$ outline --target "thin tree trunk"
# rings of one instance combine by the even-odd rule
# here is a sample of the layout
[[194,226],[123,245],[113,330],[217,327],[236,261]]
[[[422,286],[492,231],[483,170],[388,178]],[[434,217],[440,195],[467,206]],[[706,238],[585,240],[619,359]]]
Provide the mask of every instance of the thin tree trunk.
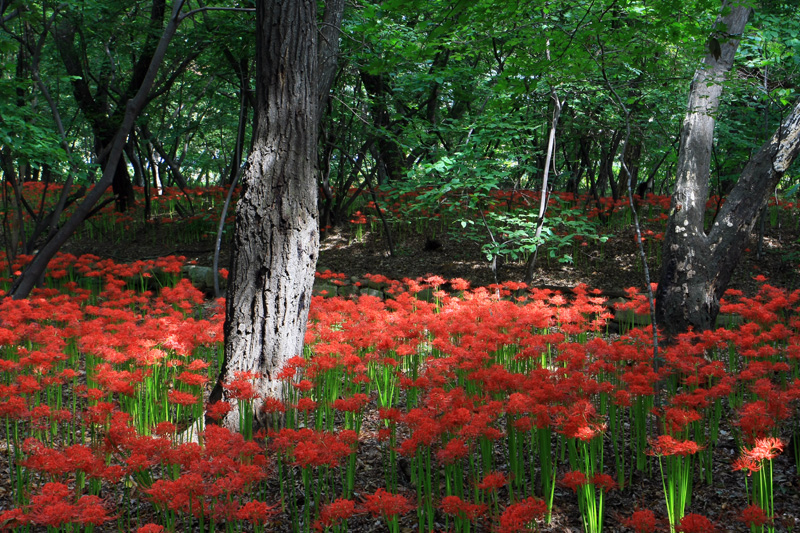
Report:
[[552,122],[548,140],[547,152],[544,167],[543,179],[539,210],[539,214],[534,239],[536,243],[536,248],[529,258],[526,270],[525,283],[530,284],[533,279],[536,258],[540,245],[537,241],[540,239],[545,218],[548,194],[547,195],[550,164],[555,151],[555,139],[557,127],[562,107],[562,103],[559,99],[555,90],[552,90],[551,96],[554,102],[554,108]]
[[146,104],[147,98],[170,41],[182,19],[180,12],[185,0],[175,0],[172,14],[159,42],[144,79],[140,85],[137,93],[127,104],[125,113],[121,125],[114,138],[101,179],[89,192],[84,200],[76,209],[74,213],[39,251],[20,277],[16,279],[8,294],[15,299],[22,299],[27,297],[45,270],[49,262],[55,254],[92,211],[94,206],[112,183],[126,141],[136,118]]

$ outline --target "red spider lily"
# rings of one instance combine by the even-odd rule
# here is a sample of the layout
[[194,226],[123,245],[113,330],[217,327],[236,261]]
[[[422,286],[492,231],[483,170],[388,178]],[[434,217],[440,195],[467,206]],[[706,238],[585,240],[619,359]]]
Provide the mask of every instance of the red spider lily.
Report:
[[505,408],[506,413],[515,415],[529,413],[531,408],[533,407],[531,398],[525,394],[519,393],[513,393],[509,395]]
[[206,411],[207,416],[213,420],[222,420],[233,408],[230,403],[220,400],[207,406]]
[[187,470],[199,463],[204,452],[198,443],[184,443],[176,447],[165,450],[161,455],[161,460],[168,465],[178,465]]
[[568,437],[575,438],[585,441],[589,441],[603,434],[607,428],[607,424],[600,424],[588,425],[589,424],[578,427],[572,434],[567,434]]
[[743,448],[742,453],[755,461],[759,462],[773,459],[782,453],[784,449],[784,443],[780,438],[768,437],[761,439],[756,439],[753,449],[748,450]]
[[543,518],[547,511],[547,506],[544,501],[533,497],[530,497],[525,500],[508,506],[504,511],[500,517],[497,533],[519,533],[529,531],[529,525],[535,520]]
[[761,527],[772,522],[772,518],[767,515],[763,508],[755,504],[751,504],[740,513],[738,520],[742,521],[749,527]]
[[701,515],[692,513],[686,515],[681,519],[679,524],[675,528],[677,532],[688,533],[713,533],[717,531],[716,525],[706,517]]
[[458,438],[453,438],[441,449],[436,454],[437,459],[443,464],[447,465],[452,464],[466,457],[469,453],[469,449],[462,439]]
[[211,364],[200,359],[195,359],[184,368],[191,372],[195,372],[207,369]]
[[38,427],[44,428],[49,424],[53,422],[65,422],[71,420],[72,416],[71,412],[67,410],[54,410],[45,404],[41,404],[34,407],[29,413],[30,420]]
[[173,390],[168,393],[168,397],[169,403],[184,406],[190,406],[195,404],[200,401],[195,394],[176,390]]
[[748,476],[751,476],[753,472],[758,472],[762,467],[761,463],[753,458],[746,454],[743,454],[735,460],[732,465],[732,471],[742,471],[746,472]]
[[164,437],[170,437],[175,434],[176,428],[174,424],[165,421],[158,424],[153,428],[152,433],[159,436]]
[[[734,469],[747,470],[748,478],[753,471],[757,474],[751,489],[751,502],[758,505],[763,510],[766,517],[771,517],[774,513],[773,479],[772,470],[772,460],[778,456],[784,449],[784,444],[782,440],[772,437],[756,439],[752,449],[743,448],[740,460],[734,463]],[[754,515],[756,510],[751,507],[747,509],[750,515]]]
[[314,526],[315,531],[321,531],[338,524],[348,519],[357,513],[355,502],[351,500],[340,498],[331,503],[325,505],[321,508],[319,517]]
[[459,433],[461,436],[469,440],[476,440],[482,437],[488,440],[497,440],[503,436],[503,433],[491,425],[497,418],[502,408],[502,402],[491,402],[480,407],[481,411],[473,416],[469,424],[463,428]]
[[765,437],[775,428],[776,419],[769,414],[767,403],[761,399],[757,401],[748,403],[742,406],[740,410],[740,418],[737,424],[741,427],[744,437],[751,442],[756,439]]
[[72,470],[71,466],[63,453],[57,450],[47,447],[35,438],[27,438],[23,444],[23,450],[29,457],[20,463],[27,468],[45,473],[53,477],[61,476]]
[[300,381],[292,384],[293,387],[302,392],[310,392],[314,387],[314,383],[307,379],[304,379]]
[[[403,390],[416,389],[418,411],[405,417],[397,410],[381,411],[389,435],[410,435],[403,448],[414,452],[421,447],[435,452],[440,462],[457,462],[479,437],[496,438],[506,420],[520,431],[569,426],[571,437],[598,442],[603,420],[588,407],[574,406],[601,393],[620,406],[641,400],[636,396],[649,393],[656,378],[647,365],[647,332],[639,329],[615,344],[597,338],[584,346],[569,342],[564,334],[589,328],[584,316],[595,303],[579,287],[574,304],[558,297],[549,302],[553,291],[529,292],[546,300],[520,303],[493,301],[488,291],[476,291],[459,300],[444,299],[437,310],[404,294],[389,303],[370,298],[357,302],[315,300],[308,338],[319,346],[316,355],[290,363],[289,382],[307,378],[295,388],[310,397],[314,376],[330,371],[345,372],[347,383],[367,383],[366,365],[380,365],[396,373]],[[0,416],[23,421],[22,432],[46,426],[62,417],[53,404],[34,407],[33,398],[77,377],[62,356],[74,348],[105,361],[116,374],[104,375],[113,387],[131,385],[139,393],[135,380],[162,365],[178,382],[195,388],[204,382],[207,364],[194,356],[176,360],[176,352],[188,355],[203,337],[221,339],[221,315],[204,325],[171,308],[181,304],[182,290],[168,291],[168,298],[142,297],[124,287],[123,271],[140,275],[142,268],[97,261],[80,264],[94,271],[109,291],[87,306],[88,291],[77,300],[59,299],[55,291],[38,293],[44,297],[23,303],[0,302],[0,345],[21,362],[0,361],[0,371],[8,378],[0,388]],[[173,428],[168,423],[152,429],[154,437],[138,435],[108,401],[114,392],[104,382],[99,390],[76,386],[77,418],[101,440],[108,436],[102,452],[83,447],[33,450],[21,457],[30,471],[40,462],[42,475],[67,483],[75,472],[114,481],[127,472],[151,468],[154,480],[183,473],[180,482],[166,488],[183,514],[190,498],[217,506],[213,516],[230,521],[254,494],[246,487],[265,477],[265,454],[218,428],[207,431],[205,445],[172,443]],[[777,422],[787,416],[800,395],[800,381],[785,388],[783,378],[800,357],[799,321],[786,325],[745,325],[734,333],[714,332],[686,336],[665,353],[667,373],[676,376],[682,391],[663,413],[664,431],[675,438],[717,399],[742,390],[757,397],[739,413],[747,452],[735,464],[750,472],[767,470],[760,464],[780,453],[781,443],[761,446],[754,440],[772,435]],[[278,435],[270,446],[291,463],[310,467],[326,463],[326,439],[315,435],[294,454],[305,433]],[[798,302],[766,291],[743,307],[762,307],[772,316]],[[729,345],[747,359],[741,376],[726,376],[726,364],[706,358],[724,359]],[[482,491],[496,491],[508,481],[497,471],[473,482]],[[688,446],[681,440],[656,451],[676,454],[662,461],[692,465],[676,448]],[[590,476],[582,490],[609,491],[614,480]],[[358,437],[353,432],[329,437],[336,447],[353,449]],[[548,369],[518,370],[537,366],[544,352],[562,365],[558,372]],[[362,400],[347,398],[336,403],[338,410],[363,411]],[[565,330],[552,335],[534,335],[532,331],[552,326],[558,319]],[[16,513],[0,513],[0,524],[26,516],[27,507]],[[263,411],[280,413],[286,406],[275,398]],[[66,503],[78,514],[78,498],[73,494]],[[108,452],[114,464],[108,467],[97,463]],[[457,514],[458,500],[440,501]],[[314,506],[322,515],[327,494]],[[102,515],[89,498],[84,505]],[[423,361],[430,345],[436,356]],[[12,308],[31,309],[28,317]],[[79,513],[69,528],[79,528]],[[506,283],[497,290],[518,290]],[[83,517],[87,524],[94,520],[88,511]],[[472,390],[458,386],[465,378]],[[766,432],[758,425],[771,419]],[[642,519],[638,530],[649,530]],[[129,398],[119,398],[125,409]],[[435,489],[427,506],[437,498]],[[89,380],[96,374],[87,367]]]
[[342,431],[338,433],[319,432],[306,428],[295,430],[284,428],[277,432],[269,431],[269,448],[274,451],[286,454],[293,453],[296,463],[303,468],[310,467],[316,467],[325,465],[335,467],[345,457],[355,452],[352,446],[357,440],[357,435],[352,431]]
[[[464,426],[469,423],[472,417],[472,411],[465,407],[454,407],[444,409],[447,409],[439,420],[443,430],[450,431],[454,431]],[[436,402],[437,398],[430,396],[431,402]]]
[[609,475],[607,474],[598,473],[598,474],[593,475],[589,482],[596,487],[600,488],[602,491],[607,492],[614,489],[618,488],[617,482]]
[[42,488],[42,493],[31,498],[31,503],[25,519],[31,523],[51,527],[59,527],[65,524],[72,523],[99,525],[112,519],[107,513],[99,497],[86,495],[80,498],[76,504],[69,503],[73,498],[72,492],[67,486],[60,483],[46,483]]
[[183,371],[175,378],[179,381],[187,385],[194,386],[201,386],[205,384],[208,380],[207,376],[194,373],[187,371]]
[[657,526],[657,521],[654,513],[650,510],[640,510],[634,512],[630,517],[622,520],[622,524],[626,527],[632,529],[637,533],[655,533]]
[[12,509],[7,511],[0,513],[0,530],[10,530],[21,526],[28,523],[28,519],[27,516],[22,509]]
[[4,401],[0,401],[0,417],[6,418],[10,420],[20,420],[28,417],[30,413],[27,407],[27,401],[23,396],[11,395]]
[[154,523],[149,523],[137,529],[135,533],[164,533],[166,529],[162,526]]
[[138,370],[133,372],[127,371],[115,371],[107,362],[96,366],[94,379],[105,389],[111,392],[129,396],[135,395],[134,384],[140,383],[143,379],[142,371]]
[[380,407],[378,411],[379,417],[384,420],[386,420],[395,423],[402,419],[403,415],[402,411],[396,408],[390,408]]
[[317,402],[310,398],[300,398],[297,402],[295,407],[298,411],[305,412],[309,412],[314,411],[317,407]]
[[664,415],[664,420],[668,430],[671,434],[676,434],[682,431],[691,423],[701,420],[702,416],[697,411],[692,409],[678,408],[673,407],[665,410]]
[[478,488],[484,490],[495,491],[501,488],[507,484],[507,477],[500,472],[490,472],[484,476],[483,480],[479,483]]
[[281,413],[285,412],[286,407],[284,403],[280,400],[276,398],[272,397],[266,397],[260,409],[265,413],[271,414],[276,413]]
[[381,516],[388,519],[405,514],[413,510],[415,507],[405,496],[390,493],[381,488],[374,493],[365,496],[365,501],[363,505],[367,512],[376,517]]
[[[175,511],[187,512],[192,504],[194,512],[199,512],[201,506],[199,502],[205,499],[205,495],[202,489],[202,477],[198,474],[188,474],[175,481],[166,479],[160,479],[155,481],[150,488],[142,491],[149,496],[151,501],[158,506]],[[194,490],[187,490],[190,486],[194,486]]]
[[426,410],[415,408],[408,412],[403,419],[403,422],[409,426],[413,432],[410,438],[401,443],[399,453],[406,455],[413,455],[419,446],[424,446],[429,447],[435,442],[442,430],[441,424],[430,416],[431,414]]
[[352,413],[360,412],[366,405],[368,401],[367,395],[362,393],[357,393],[348,398],[338,399],[333,402],[333,408],[339,411],[346,412],[354,412]]
[[649,454],[655,456],[666,456],[679,455],[684,456],[693,455],[705,448],[690,440],[681,441],[675,439],[669,435],[663,435],[655,439],[649,439],[650,447]]
[[470,521],[474,521],[485,513],[488,508],[486,504],[475,504],[467,502],[454,495],[443,497],[441,504],[441,508],[444,513],[453,516],[459,516],[465,518]]
[[256,399],[259,395],[251,381],[256,377],[254,374],[245,372],[236,372],[234,380],[223,385],[223,387],[227,392],[228,398],[240,401],[250,401]]
[[270,506],[264,502],[258,501],[249,501],[236,511],[235,515],[237,519],[247,521],[253,524],[262,526],[278,513],[277,505]]
[[107,511],[103,505],[102,499],[97,496],[89,495],[84,495],[77,502],[78,512],[77,522],[84,525],[86,524],[99,525],[114,518],[108,515]]
[[561,480],[562,485],[566,486],[576,492],[582,487],[589,483],[588,479],[584,473],[580,471],[571,471],[567,472]]
[[562,430],[565,436],[569,438],[576,438],[587,442],[602,434],[606,429],[606,424],[602,424],[597,421],[597,414],[594,405],[585,400],[579,400],[571,406],[566,419],[563,424]]
[[454,278],[449,280],[449,284],[454,291],[465,291],[469,290],[470,286],[469,282],[461,278]]

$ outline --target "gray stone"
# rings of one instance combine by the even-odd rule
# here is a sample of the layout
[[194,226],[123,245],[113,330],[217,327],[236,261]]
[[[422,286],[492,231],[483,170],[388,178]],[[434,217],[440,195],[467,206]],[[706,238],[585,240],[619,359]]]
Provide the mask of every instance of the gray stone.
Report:
[[382,291],[388,286],[388,284],[384,282],[377,282],[372,280],[368,280],[366,284],[368,288],[375,290]]
[[[195,265],[186,265],[181,269],[184,276],[189,279],[192,284],[201,291],[208,293],[214,293],[214,270],[210,267]],[[224,290],[227,285],[226,280],[220,276],[219,278],[220,290]]]
[[616,310],[615,313],[614,320],[626,327],[631,326],[636,327],[651,325],[651,319],[650,314],[642,314],[636,313],[631,308],[626,310]]
[[359,293],[359,288],[353,285],[343,285],[338,287],[338,292],[339,296],[346,297],[353,296],[353,295],[357,296]]
[[382,299],[386,298],[384,294],[381,290],[377,290],[372,288],[367,287],[361,289],[361,294],[363,295],[367,295]]
[[435,291],[431,288],[426,288],[414,294],[417,299],[428,302],[433,302],[434,298],[433,293]]
[[336,296],[338,293],[338,287],[335,285],[327,282],[323,280],[316,280],[313,285],[312,294],[316,296],[323,296],[329,298]]

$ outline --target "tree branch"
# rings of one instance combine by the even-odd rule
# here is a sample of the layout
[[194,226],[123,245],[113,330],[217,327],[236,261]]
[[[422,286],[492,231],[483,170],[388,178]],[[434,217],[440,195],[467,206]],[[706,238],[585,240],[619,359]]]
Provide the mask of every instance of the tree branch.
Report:
[[161,36],[145,76],[135,96],[128,101],[122,123],[115,135],[102,178],[90,191],[83,202],[77,207],[75,212],[42,248],[22,274],[14,283],[7,294],[15,299],[26,298],[33,289],[37,281],[46,268],[49,262],[69,237],[92,211],[94,206],[112,183],[115,172],[129,134],[137,117],[146,104],[147,97],[162,63],[169,44],[181,21],[180,12],[186,0],[176,0],[168,23]]

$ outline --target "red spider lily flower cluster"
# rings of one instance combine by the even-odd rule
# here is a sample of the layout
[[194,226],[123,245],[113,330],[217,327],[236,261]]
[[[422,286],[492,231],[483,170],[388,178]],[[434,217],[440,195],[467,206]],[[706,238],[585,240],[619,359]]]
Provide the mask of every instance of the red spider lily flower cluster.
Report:
[[498,533],[517,533],[529,531],[531,525],[535,520],[543,518],[547,511],[547,507],[544,501],[533,497],[530,497],[525,500],[508,506],[503,512],[500,518],[499,526],[497,529]]
[[655,533],[658,527],[658,523],[654,513],[652,510],[647,509],[645,510],[637,510],[629,517],[622,520],[624,526],[633,530],[637,533]]
[[676,527],[676,531],[682,533],[713,533],[717,531],[716,525],[706,517],[695,513],[691,513],[684,516]]
[[441,508],[443,512],[449,515],[462,517],[470,521],[474,521],[485,514],[488,508],[487,504],[477,504],[468,502],[455,495],[443,497],[441,504]]
[[588,484],[589,480],[583,472],[579,471],[570,471],[565,474],[562,479],[561,482],[563,485],[576,492],[582,487]]
[[24,509],[15,509],[0,514],[0,526],[13,528],[27,524],[57,528],[71,524],[87,526],[101,525],[115,517],[109,515],[101,498],[91,495],[83,495],[75,502],[73,492],[65,484],[52,482],[43,485],[40,493],[32,496],[29,505]]
[[743,522],[749,527],[760,527],[772,523],[772,519],[768,516],[763,508],[755,504],[752,504],[740,512],[738,519]]
[[306,428],[295,430],[284,428],[277,432],[271,431],[268,435],[270,449],[285,455],[294,457],[295,464],[302,468],[326,466],[335,467],[346,457],[356,452],[352,445],[357,441],[357,436],[352,430],[343,430],[337,433],[321,432]]
[[682,455],[680,456],[694,455],[703,449],[703,446],[698,445],[696,442],[689,440],[678,440],[669,435],[662,435],[655,439],[650,440],[650,448],[649,453],[654,456],[663,456]]
[[[493,516],[479,499],[467,502],[433,483],[431,493],[418,495],[419,513],[450,514],[458,520],[492,520],[493,531],[522,531],[547,514],[547,503],[529,496],[536,488],[526,474],[537,470],[551,443],[572,439],[577,447],[604,446],[613,438],[626,455],[648,441],[620,433],[620,421],[648,415],[658,381],[669,380],[674,387],[657,413],[665,434],[649,441],[652,456],[687,456],[706,451],[710,462],[721,403],[731,402],[734,427],[747,445],[733,467],[755,473],[785,448],[781,436],[800,399],[800,380],[791,381],[800,364],[800,321],[795,317],[800,295],[765,286],[751,299],[729,291],[722,306],[749,319],[735,331],[721,330],[683,335],[661,352],[665,364],[658,374],[651,369],[652,331],[637,328],[611,339],[585,333],[598,330],[607,314],[603,299],[582,286],[568,294],[511,283],[470,290],[467,281],[437,277],[398,281],[372,276],[393,298],[313,299],[307,335],[308,352],[287,362],[277,377],[286,383],[287,398],[259,398],[259,375],[241,374],[224,386],[229,399],[256,403],[278,430],[263,431],[251,442],[218,426],[193,426],[198,443],[181,440],[196,411],[202,413],[203,387],[218,373],[216,355],[222,336],[222,313],[204,319],[197,307],[204,297],[185,280],[133,290],[134,281],[181,270],[178,258],[123,266],[94,257],[63,257],[56,260],[58,288],[39,289],[29,301],[0,300],[0,420],[19,429],[22,437],[14,443],[15,465],[27,475],[75,488],[68,498],[34,509],[34,489],[30,501],[0,515],[0,522],[41,525],[33,519],[79,525],[101,519],[108,503],[92,500],[85,485],[127,483],[159,510],[216,521],[240,521],[263,527],[277,510],[256,498],[260,484],[272,473],[270,457],[278,457],[283,472],[298,466],[306,477],[351,463],[359,448],[358,421],[377,412],[382,450],[420,468],[429,468],[432,476],[463,474],[464,493],[487,498],[498,512]],[[327,491],[307,521],[318,529],[333,528],[360,511],[391,518],[412,509],[409,497],[395,494],[395,487],[365,496],[364,506]],[[558,479],[566,487],[598,494],[617,487],[611,476],[575,470]],[[635,531],[652,531],[657,524],[651,512],[642,509],[624,523]],[[51,436],[78,428],[90,441],[57,446]],[[218,401],[205,409],[208,420],[222,420],[234,405]],[[494,464],[498,449],[511,459],[511,445],[521,468]],[[741,515],[746,524],[757,524],[763,518],[752,505]],[[689,532],[703,525],[702,519],[689,514],[680,525]],[[473,472],[469,459],[488,450],[495,452]],[[632,309],[643,312],[647,299],[631,290]],[[412,296],[426,289],[437,290],[437,301],[428,302]],[[93,292],[66,280],[73,274],[93,283]],[[44,401],[66,392],[76,403]],[[503,502],[507,486],[516,503]],[[303,421],[285,428],[280,421]],[[449,288],[460,295],[438,293]],[[160,524],[142,526],[157,531]]]
[[391,518],[396,516],[403,515],[411,511],[416,507],[404,496],[399,494],[393,494],[382,489],[379,489],[373,493],[366,495],[363,507],[370,514],[375,517]]
[[339,524],[353,516],[359,512],[355,502],[351,500],[340,498],[331,503],[324,505],[321,510],[318,520],[314,524],[315,531],[323,531],[331,527]]
[[753,448],[742,448],[742,455],[748,457],[754,461],[760,462],[772,460],[782,453],[784,449],[784,443],[781,439],[773,437],[768,437],[766,438],[756,439]]

